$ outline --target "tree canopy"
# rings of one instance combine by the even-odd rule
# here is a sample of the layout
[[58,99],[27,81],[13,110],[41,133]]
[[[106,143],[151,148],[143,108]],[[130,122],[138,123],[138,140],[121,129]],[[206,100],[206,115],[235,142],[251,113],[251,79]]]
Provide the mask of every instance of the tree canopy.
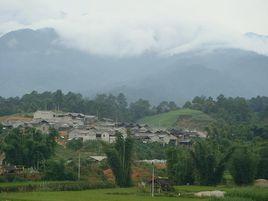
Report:
[[39,131],[32,128],[24,130],[20,129],[13,129],[9,131],[3,137],[3,141],[1,149],[5,154],[5,162],[15,165],[22,165],[26,167],[30,167],[39,168],[40,164],[44,162],[51,157],[54,153],[55,149],[55,145],[54,136],[43,134]]

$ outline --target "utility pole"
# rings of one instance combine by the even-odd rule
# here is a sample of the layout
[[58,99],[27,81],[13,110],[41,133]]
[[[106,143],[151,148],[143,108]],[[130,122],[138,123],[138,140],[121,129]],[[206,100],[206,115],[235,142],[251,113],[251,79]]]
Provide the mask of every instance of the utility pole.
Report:
[[123,169],[124,173],[123,172],[124,176],[123,174],[124,178],[124,182],[125,180],[125,138],[124,140],[123,153],[123,162],[122,160],[123,165]]
[[118,123],[118,115],[116,111],[115,123],[115,127],[117,127]]
[[154,186],[155,174],[154,163],[152,162],[153,167],[152,170],[152,185],[151,183],[152,187],[151,196],[154,197]]
[[78,181],[80,181],[80,174],[81,162],[80,157],[80,153],[79,151],[78,160]]

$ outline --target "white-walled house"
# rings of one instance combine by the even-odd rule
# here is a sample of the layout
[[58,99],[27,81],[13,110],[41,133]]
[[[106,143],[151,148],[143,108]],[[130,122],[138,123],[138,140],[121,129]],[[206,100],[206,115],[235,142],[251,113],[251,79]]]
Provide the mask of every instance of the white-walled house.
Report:
[[[106,142],[111,143],[115,142],[116,137],[115,132],[115,130],[100,130],[95,128],[87,129],[79,129],[75,128],[70,131],[68,137],[69,140],[74,139],[82,138],[84,140],[82,141],[91,140],[101,140]],[[123,136],[125,136],[124,133]]]
[[56,117],[56,113],[55,113],[52,111],[41,111],[39,110],[35,112],[33,116],[34,119],[41,119],[48,120],[52,119]]
[[77,128],[73,129],[69,132],[68,136],[69,134],[69,137],[67,137],[71,140],[72,139],[77,139],[81,138],[84,140],[82,141],[91,140],[97,140],[96,132],[95,132],[91,130],[81,129],[75,129]]

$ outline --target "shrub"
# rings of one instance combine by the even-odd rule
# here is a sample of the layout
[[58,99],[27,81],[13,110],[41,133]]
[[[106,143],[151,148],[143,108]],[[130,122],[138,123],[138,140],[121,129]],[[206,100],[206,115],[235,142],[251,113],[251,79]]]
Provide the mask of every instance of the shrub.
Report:
[[77,139],[73,139],[69,141],[68,142],[66,145],[68,149],[70,149],[76,151],[82,148],[83,146],[83,139],[81,138]]
[[0,182],[17,182],[28,181],[28,179],[17,175],[15,174],[6,174],[2,176],[0,176]]
[[61,181],[66,180],[74,180],[74,177],[72,173],[67,172],[65,168],[64,161],[60,161],[50,160],[46,163],[46,166],[44,172],[44,179],[47,180]]
[[4,185],[0,186],[0,193],[3,192],[22,192],[41,191],[76,191],[90,189],[110,188],[114,187],[115,186],[111,184],[106,182],[93,183],[85,182],[75,182],[65,181],[63,182],[57,182],[49,183],[51,182],[37,183],[23,183],[21,184],[17,183],[13,185],[9,185],[5,186]]

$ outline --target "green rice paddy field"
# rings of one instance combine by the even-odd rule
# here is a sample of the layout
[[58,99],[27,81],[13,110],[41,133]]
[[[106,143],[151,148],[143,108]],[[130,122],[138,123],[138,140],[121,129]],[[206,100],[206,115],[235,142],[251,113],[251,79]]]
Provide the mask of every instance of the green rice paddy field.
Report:
[[[50,192],[29,192],[7,193],[0,193],[0,200],[7,201],[144,201],[150,200],[165,201],[171,201],[175,200],[182,201],[218,201],[216,200],[223,201],[268,201],[268,188],[246,187],[237,187],[233,188],[229,187],[215,187],[193,186],[178,186],[176,188],[177,196],[172,196],[166,195],[151,197],[149,193],[142,193],[136,188],[126,188],[100,189],[80,191],[72,191]],[[225,198],[221,199],[197,198],[193,197],[193,192],[204,191],[205,190],[223,190],[227,192]]]
[[[165,201],[170,200],[170,201],[174,200],[178,200],[178,198],[172,197],[155,197],[153,198],[148,195],[144,195],[137,193],[136,189],[99,189],[97,190],[76,191],[60,192],[42,192],[20,193],[10,193],[1,195],[2,200],[14,200],[44,201],[141,201],[152,200]],[[186,198],[184,199],[179,199],[182,201],[195,200]]]

